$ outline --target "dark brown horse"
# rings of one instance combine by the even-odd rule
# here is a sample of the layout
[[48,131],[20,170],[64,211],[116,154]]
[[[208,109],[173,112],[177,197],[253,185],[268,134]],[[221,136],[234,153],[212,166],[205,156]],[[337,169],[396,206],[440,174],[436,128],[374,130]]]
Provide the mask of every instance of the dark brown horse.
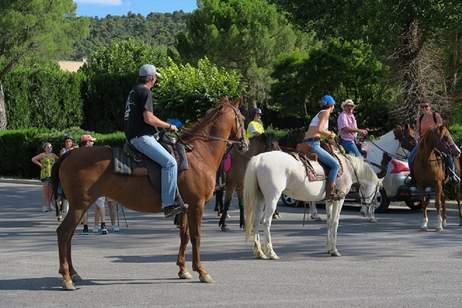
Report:
[[[427,210],[429,199],[425,192],[425,188],[432,187],[435,193],[435,206],[437,213],[438,220],[436,230],[441,232],[447,221],[446,210],[444,205],[445,201],[443,186],[446,179],[445,162],[444,155],[459,155],[460,153],[458,149],[455,145],[446,126],[442,125],[429,130],[423,135],[421,140],[418,145],[418,151],[413,166],[413,170],[417,187],[421,193],[421,202],[424,216],[421,228],[427,231],[428,225],[428,215]],[[459,204],[459,218],[462,219],[461,209]]]
[[[91,204],[100,196],[106,196],[123,203],[125,207],[138,211],[155,213],[161,212],[160,189],[153,189],[146,176],[133,176],[129,177],[113,174],[111,165],[112,151],[109,147],[93,147],[73,150],[63,157],[55,164],[54,175],[55,183],[58,175],[70,205],[68,213],[61,225],[57,229],[60,266],[59,271],[63,277],[63,287],[68,290],[74,290],[73,280],[81,279],[74,268],[71,257],[71,240],[75,229],[83,215]],[[226,102],[210,112],[191,129],[184,134],[183,142],[192,145],[193,150],[187,154],[191,168],[180,173],[178,179],[178,186],[184,200],[189,206],[187,213],[180,218],[180,235],[181,241],[177,261],[179,268],[179,278],[188,279],[192,278],[186,267],[185,252],[187,244],[191,240],[193,252],[192,268],[199,273],[200,282],[214,282],[201,263],[200,256],[201,228],[205,202],[211,198],[215,187],[215,175],[226,148],[226,143],[240,143],[245,151],[248,147],[248,142],[245,137],[243,118],[237,107]]]
[[224,189],[225,191],[225,198],[224,205],[219,224],[222,231],[227,231],[229,230],[227,226],[226,221],[233,193],[236,191],[238,195],[238,201],[240,213],[240,227],[243,228],[245,223],[244,215],[243,194],[243,187],[245,170],[250,159],[254,156],[261,153],[274,150],[279,150],[278,140],[273,134],[264,133],[249,139],[249,149],[247,152],[243,153],[234,147],[231,151],[231,168],[226,175],[226,181]]

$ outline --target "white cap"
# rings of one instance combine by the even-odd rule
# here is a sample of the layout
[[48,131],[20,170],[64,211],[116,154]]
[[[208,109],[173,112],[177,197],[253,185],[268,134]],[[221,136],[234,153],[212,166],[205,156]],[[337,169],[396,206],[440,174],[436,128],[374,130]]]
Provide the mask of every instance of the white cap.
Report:
[[139,70],[139,76],[141,77],[150,76],[154,76],[161,77],[161,76],[157,71],[155,66],[151,64],[145,64],[141,66]]

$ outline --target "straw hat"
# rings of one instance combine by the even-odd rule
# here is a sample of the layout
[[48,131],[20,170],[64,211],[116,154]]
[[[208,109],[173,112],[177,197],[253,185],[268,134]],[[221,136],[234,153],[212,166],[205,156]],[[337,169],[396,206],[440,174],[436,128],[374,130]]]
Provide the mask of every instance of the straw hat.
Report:
[[341,108],[344,109],[345,107],[345,106],[349,105],[355,107],[356,107],[356,104],[352,101],[354,100],[348,99],[344,101],[341,104]]

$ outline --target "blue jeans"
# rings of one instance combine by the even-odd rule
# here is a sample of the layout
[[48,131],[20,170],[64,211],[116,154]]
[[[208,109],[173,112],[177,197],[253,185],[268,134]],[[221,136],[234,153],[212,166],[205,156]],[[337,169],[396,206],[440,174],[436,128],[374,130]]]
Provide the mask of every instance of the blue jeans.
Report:
[[317,154],[318,156],[319,161],[327,165],[330,168],[327,178],[328,181],[335,182],[338,173],[340,168],[340,166],[337,160],[320,146],[320,141],[314,140],[304,140],[303,143],[310,144],[312,147],[313,152]]
[[130,143],[138,150],[150,158],[161,166],[161,193],[162,207],[168,206],[174,204],[176,194],[177,182],[177,164],[175,159],[153,136],[145,135],[143,136],[137,137],[130,140]]
[[340,145],[342,145],[345,150],[347,154],[350,154],[359,157],[361,157],[361,154],[354,141],[350,141],[340,138]]

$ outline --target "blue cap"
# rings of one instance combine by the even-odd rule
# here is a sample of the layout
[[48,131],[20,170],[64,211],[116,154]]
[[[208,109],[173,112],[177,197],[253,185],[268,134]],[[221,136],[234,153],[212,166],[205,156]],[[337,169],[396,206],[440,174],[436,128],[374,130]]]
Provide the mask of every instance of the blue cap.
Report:
[[174,118],[170,118],[172,119],[168,119],[167,122],[168,123],[174,125],[178,128],[179,128],[183,125],[182,124],[181,120]]
[[332,105],[335,105],[335,101],[333,97],[329,95],[324,95],[321,99],[322,105],[323,103],[322,108],[326,108]]

